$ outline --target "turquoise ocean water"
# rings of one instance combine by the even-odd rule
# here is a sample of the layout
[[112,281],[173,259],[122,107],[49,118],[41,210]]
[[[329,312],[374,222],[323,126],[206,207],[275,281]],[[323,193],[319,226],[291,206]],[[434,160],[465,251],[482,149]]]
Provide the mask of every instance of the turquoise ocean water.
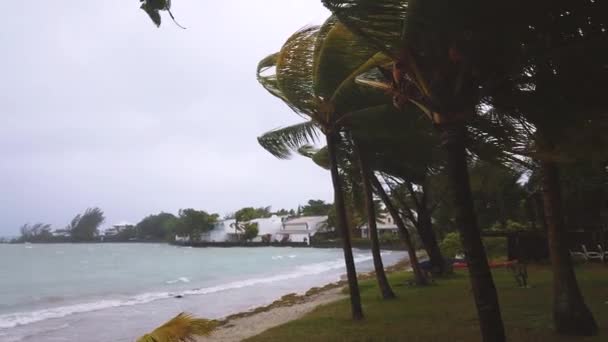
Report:
[[[75,341],[97,340],[123,342],[131,341],[180,312],[185,311],[204,317],[217,318],[269,303],[285,294],[305,291],[310,288],[338,280],[345,270],[341,249],[287,248],[268,247],[260,248],[195,248],[179,247],[162,244],[29,244],[25,245],[0,245],[0,342]],[[358,271],[372,270],[370,251],[355,250]],[[385,264],[389,265],[406,257],[404,252],[384,252]]]

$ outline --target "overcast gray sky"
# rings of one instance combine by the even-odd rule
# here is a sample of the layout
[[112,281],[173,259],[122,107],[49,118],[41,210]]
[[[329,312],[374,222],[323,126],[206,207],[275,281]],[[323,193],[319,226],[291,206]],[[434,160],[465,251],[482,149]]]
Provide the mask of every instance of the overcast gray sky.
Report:
[[135,223],[148,214],[191,207],[223,214],[248,205],[293,208],[311,198],[331,199],[330,175],[303,157],[281,162],[260,148],[255,137],[268,130],[302,121],[299,117],[260,87],[255,78],[255,68],[259,60],[268,54],[277,51],[290,34],[305,25],[321,23],[329,15],[318,0],[227,0],[221,1],[173,0],[173,12],[186,30],[178,29],[164,12],[162,28],[156,28],[134,0],[62,0],[56,1],[20,0],[3,3],[3,18],[0,25],[0,235],[15,235],[22,223],[47,222],[58,228],[64,227],[74,215],[88,207],[98,206],[106,212],[107,224],[125,220]]

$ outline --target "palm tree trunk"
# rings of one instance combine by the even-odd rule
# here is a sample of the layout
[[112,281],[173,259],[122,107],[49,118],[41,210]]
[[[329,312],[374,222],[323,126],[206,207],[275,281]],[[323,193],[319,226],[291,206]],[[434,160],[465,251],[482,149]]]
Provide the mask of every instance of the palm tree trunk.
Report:
[[565,227],[562,212],[561,193],[559,181],[559,174],[557,166],[554,162],[545,161],[541,163],[542,177],[542,187],[544,214],[548,232],[549,247],[553,272],[553,312],[554,324],[557,332],[564,335],[591,336],[597,334],[598,328],[593,316],[586,305],[578,285],[572,263],[566,243]]
[[341,235],[346,268],[349,287],[352,316],[353,320],[359,320],[363,319],[363,315],[356,271],[352,250],[349,227],[348,229],[347,224],[346,209],[343,194],[342,181],[339,174],[338,168],[337,147],[340,138],[338,132],[328,132],[326,137],[330,162],[332,181],[334,192],[334,204],[336,208],[336,212],[338,229]]
[[431,264],[433,275],[441,275],[447,273],[446,263],[440,249],[434,232],[432,226],[432,218],[428,209],[423,201],[417,213],[418,215],[418,224],[416,227],[419,235],[423,243]]
[[376,222],[376,212],[373,197],[373,190],[369,179],[373,176],[373,172],[369,169],[365,159],[357,143],[355,141],[355,148],[359,163],[361,174],[365,199],[365,204],[369,234],[371,242],[373,261],[376,276],[380,290],[384,299],[391,299],[395,298],[395,295],[391,288],[386,276],[381,255]]
[[404,198],[397,197],[401,205],[405,207],[407,215],[411,222],[415,227],[419,235],[430,261],[433,275],[438,275],[446,273],[447,269],[445,261],[441,252],[434,232],[432,229],[432,223],[431,212],[428,207],[427,188],[423,181],[422,190],[422,195],[419,200],[416,196],[412,183],[406,180],[406,185],[410,194],[416,205],[416,217],[413,213]]
[[447,175],[452,194],[454,206],[456,211],[455,215],[456,223],[459,229],[468,266],[471,285],[478,313],[483,342],[505,342],[505,333],[497,293],[490,269],[478,226],[471,191],[467,164],[465,143],[466,139],[466,126],[462,123],[438,125],[441,136],[441,141],[447,153]]
[[398,211],[393,204],[375,175],[372,175],[371,179],[373,184],[396,224],[400,235],[404,241],[406,246],[410,263],[413,271],[416,284],[420,286],[427,285],[428,281],[424,273],[421,269],[418,260],[415,249],[413,246],[410,235]]

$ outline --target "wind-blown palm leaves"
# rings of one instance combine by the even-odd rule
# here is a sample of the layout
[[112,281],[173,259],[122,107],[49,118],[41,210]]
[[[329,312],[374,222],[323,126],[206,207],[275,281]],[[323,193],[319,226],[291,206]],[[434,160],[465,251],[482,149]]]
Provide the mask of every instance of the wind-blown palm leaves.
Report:
[[[279,53],[271,55],[262,60],[258,67],[258,80],[272,94],[282,100],[298,114],[309,119],[316,128],[326,136],[337,211],[338,227],[343,239],[346,266],[351,294],[351,305],[354,319],[359,319],[363,317],[350,241],[343,195],[343,180],[339,174],[338,165],[337,147],[342,139],[340,132],[343,121],[354,113],[382,103],[386,101],[383,95],[371,89],[359,87],[354,81],[358,75],[387,61],[376,49],[364,43],[332,17],[322,26],[307,27],[297,32],[288,39]],[[297,150],[299,142],[314,135],[308,124],[271,132],[259,138],[263,146],[271,151],[274,155],[285,158],[290,151]],[[292,132],[300,132],[287,139],[285,144],[281,144],[281,138],[286,138],[285,131]]]
[[608,125],[608,100],[603,89],[608,78],[608,68],[606,68],[608,35],[604,26],[608,21],[608,9],[605,2],[585,1],[578,2],[552,1],[537,1],[520,20],[521,26],[518,32],[521,42],[521,48],[514,69],[517,73],[510,82],[487,98],[488,102],[502,115],[526,123],[533,128],[525,130],[531,142],[529,155],[538,162],[541,171],[543,201],[554,279],[554,324],[558,332],[569,335],[596,335],[598,330],[593,316],[586,305],[577,283],[566,241],[559,174],[560,164],[578,161],[595,162],[608,160],[608,143],[606,132]]
[[167,11],[174,22],[179,28],[186,29],[182,26],[176,21],[174,16],[171,11],[171,0],[140,0],[141,4],[140,8],[145,11],[158,28],[161,24],[161,20],[160,11]]
[[153,331],[140,337],[136,342],[195,342],[197,337],[206,336],[210,334],[219,324],[215,321],[196,318],[189,314],[181,313]]
[[456,220],[463,239],[482,335],[484,341],[505,341],[505,335],[496,291],[481,238],[474,210],[467,168],[466,150],[467,132],[466,125],[476,112],[482,86],[492,85],[496,79],[504,78],[504,61],[509,59],[504,49],[516,43],[513,39],[500,41],[501,34],[508,32],[511,17],[501,12],[503,6],[513,6],[478,0],[453,1],[433,0],[418,1],[412,0],[323,0],[323,2],[342,23],[385,53],[393,59],[392,73],[385,70],[384,74],[389,76],[395,104],[402,109],[411,103],[422,109],[439,131],[447,157],[446,170],[456,211]]
[[266,150],[279,159],[287,159],[291,156],[293,151],[297,151],[304,146],[317,142],[319,139],[319,132],[317,127],[313,121],[309,121],[286,127],[276,129],[268,132],[258,138],[258,143]]
[[435,123],[444,123],[462,120],[471,115],[471,110],[476,104],[475,98],[478,92],[478,85],[491,85],[495,79],[503,77],[502,71],[509,57],[505,52],[512,41],[499,39],[501,33],[507,30],[509,17],[500,13],[509,5],[473,0],[461,1],[423,0],[323,0],[324,5],[334,13],[346,26],[392,58],[391,86],[397,103],[401,106],[411,102],[421,107]]

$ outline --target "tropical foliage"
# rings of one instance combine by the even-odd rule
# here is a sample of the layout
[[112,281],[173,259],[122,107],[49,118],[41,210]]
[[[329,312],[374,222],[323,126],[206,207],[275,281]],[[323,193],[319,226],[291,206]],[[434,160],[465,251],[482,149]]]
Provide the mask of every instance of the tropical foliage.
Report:
[[66,228],[70,233],[72,240],[77,242],[86,241],[94,241],[99,234],[99,226],[105,221],[105,217],[103,211],[96,207],[94,208],[89,208],[83,213],[75,216]]
[[216,321],[196,318],[189,314],[181,313],[153,331],[140,337],[136,342],[194,342],[199,337],[209,335],[218,325]]

